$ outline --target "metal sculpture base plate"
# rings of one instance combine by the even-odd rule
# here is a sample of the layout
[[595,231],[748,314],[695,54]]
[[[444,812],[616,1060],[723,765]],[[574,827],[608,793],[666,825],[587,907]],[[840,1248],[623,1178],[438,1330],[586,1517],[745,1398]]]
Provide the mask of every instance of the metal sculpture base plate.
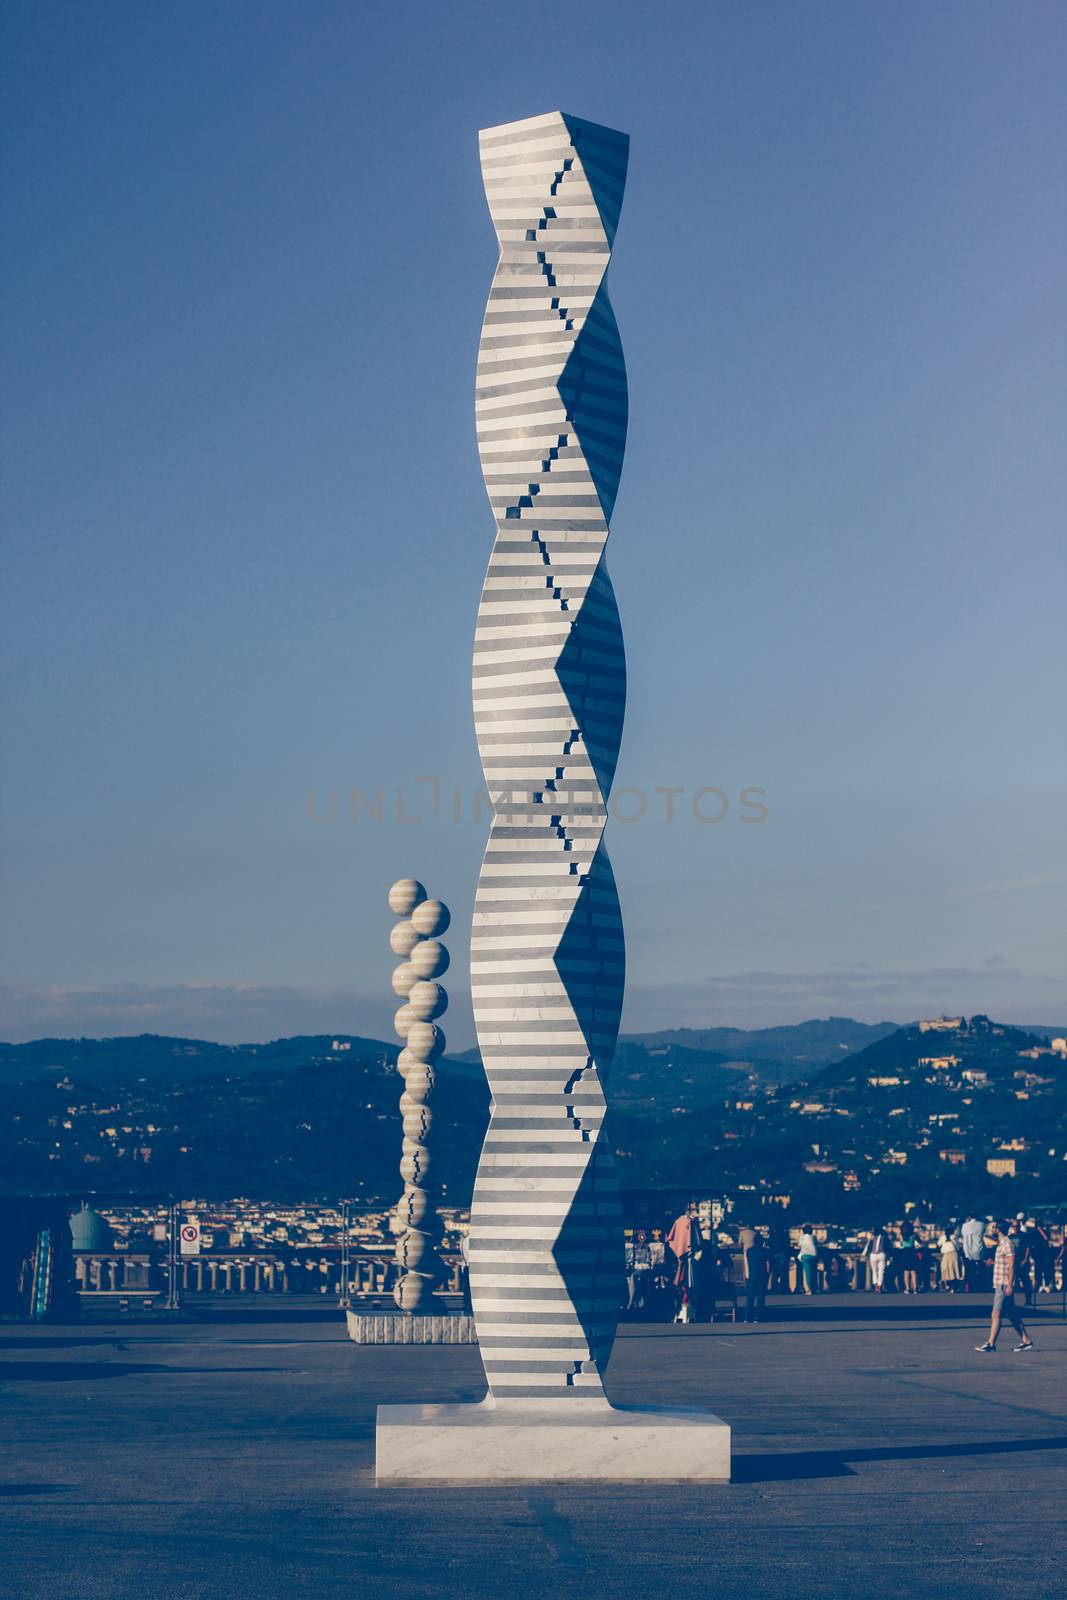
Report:
[[494,1403],[488,1400],[472,1404],[397,1404],[378,1407],[376,1437],[376,1479],[480,1483],[530,1481],[622,1482],[629,1481],[729,1482],[731,1427],[713,1414],[693,1408],[613,1407],[601,1400]]
[[349,1339],[361,1344],[471,1344],[477,1342],[472,1316],[463,1312],[448,1313],[411,1314],[399,1311],[359,1312],[348,1310],[346,1316]]

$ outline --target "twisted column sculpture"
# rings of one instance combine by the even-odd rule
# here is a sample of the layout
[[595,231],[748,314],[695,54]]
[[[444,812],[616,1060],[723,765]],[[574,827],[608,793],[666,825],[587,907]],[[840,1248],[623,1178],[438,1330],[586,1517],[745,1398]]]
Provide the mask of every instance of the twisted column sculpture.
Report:
[[492,1400],[597,1400],[615,1332],[622,1278],[622,1228],[612,1155],[603,1131],[605,1081],[616,1043],[624,984],[624,949],[619,902],[602,836],[621,735],[625,695],[623,639],[604,554],[624,453],[627,417],[626,370],[605,280],[627,175],[628,137],[558,111],[480,133],[484,188],[501,249],[479,347],[476,407],[479,454],[497,529],[478,614],[473,673],[475,725],[494,816],[478,887],[471,943],[471,984],[478,1039],[492,1094],[491,1119],[478,1170],[472,1215],[470,1291]]
[[399,1273],[394,1295],[399,1309],[419,1314],[433,1308],[433,1293],[446,1274],[438,1253],[441,1228],[430,1180],[431,1162],[428,1139],[432,1118],[430,1103],[435,1079],[434,1064],[444,1050],[445,1035],[436,1022],[448,1005],[447,991],[436,981],[449,967],[449,954],[438,937],[447,930],[451,916],[442,902],[428,898],[422,885],[414,879],[401,879],[391,887],[388,898],[391,910],[401,918],[390,933],[391,950],[403,959],[392,975],[393,990],[403,1001],[394,1018],[396,1032],[405,1042],[397,1063],[405,1085],[400,1101],[404,1133],[400,1171],[406,1187],[397,1208],[398,1232],[396,1255]]

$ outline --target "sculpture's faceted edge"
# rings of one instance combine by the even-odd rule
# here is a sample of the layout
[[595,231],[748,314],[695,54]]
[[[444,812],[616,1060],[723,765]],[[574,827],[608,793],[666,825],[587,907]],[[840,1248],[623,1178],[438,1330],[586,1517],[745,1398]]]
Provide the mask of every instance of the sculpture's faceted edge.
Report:
[[637,1407],[615,1408],[598,1398],[578,1404],[554,1402],[496,1406],[490,1403],[385,1405],[378,1408],[376,1435],[376,1478],[378,1482],[399,1480],[446,1483],[582,1481],[587,1482],[730,1482],[730,1426],[711,1413],[693,1409]]

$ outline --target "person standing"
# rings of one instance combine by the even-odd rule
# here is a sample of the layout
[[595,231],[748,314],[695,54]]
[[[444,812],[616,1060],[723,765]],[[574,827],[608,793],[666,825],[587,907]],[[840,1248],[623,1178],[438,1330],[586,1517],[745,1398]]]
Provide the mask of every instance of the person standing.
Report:
[[1031,1219],[1027,1226],[1033,1230],[1031,1245],[1036,1288],[1038,1293],[1051,1293],[1053,1287],[1052,1248],[1047,1229],[1037,1224],[1035,1219]]
[[691,1233],[690,1269],[689,1274],[692,1286],[690,1320],[714,1322],[715,1304],[720,1285],[719,1255],[714,1227],[712,1227],[708,1239],[704,1238],[699,1218],[694,1216]]
[[780,1219],[771,1224],[769,1232],[769,1250],[771,1274],[771,1293],[789,1294],[789,1265],[790,1245],[788,1231]]
[[981,1269],[984,1250],[984,1225],[974,1217],[973,1212],[969,1212],[960,1230],[960,1237],[963,1253],[963,1264],[965,1292],[975,1293],[980,1287],[982,1274]]
[[987,1341],[975,1348],[978,1353],[994,1353],[1003,1319],[1007,1318],[1021,1341],[1013,1348],[1013,1353],[1027,1352],[1034,1348],[1033,1342],[1015,1305],[1014,1297],[1016,1262],[1016,1250],[1008,1221],[1002,1220],[995,1224],[997,1243],[993,1264],[993,1283],[994,1295],[989,1336]]
[[863,1252],[867,1260],[870,1272],[871,1284],[876,1294],[884,1293],[884,1283],[889,1247],[888,1235],[884,1227],[879,1226],[872,1229]]
[[770,1267],[770,1256],[762,1234],[753,1230],[751,1243],[745,1251],[746,1277],[746,1304],[745,1323],[757,1323],[762,1319]]
[[648,1291],[650,1320],[657,1321],[666,1320],[666,1313],[671,1291],[670,1275],[666,1260],[666,1249],[661,1228],[654,1228],[648,1246],[651,1264]]
[[630,1300],[628,1308],[631,1313],[645,1311],[652,1265],[652,1258],[647,1231],[639,1228],[632,1244],[631,1285]]
[[1034,1218],[1026,1219],[1019,1235],[1021,1254],[1017,1254],[1017,1281],[1023,1287],[1025,1302],[1028,1308],[1033,1308],[1040,1283],[1039,1252],[1042,1240]]
[[942,1289],[952,1293],[956,1293],[962,1275],[956,1243],[950,1231],[946,1228],[941,1230],[938,1240],[940,1263],[940,1280]]
[[898,1231],[897,1246],[900,1263],[901,1285],[905,1295],[917,1293],[916,1243],[911,1222],[906,1220],[901,1225]]
[[460,1245],[460,1281],[464,1314],[470,1317],[473,1313],[470,1283],[470,1236],[468,1227],[461,1236]]
[[675,1220],[667,1236],[666,1243],[677,1260],[674,1281],[675,1289],[679,1291],[679,1299],[674,1321],[686,1323],[690,1320],[690,1309],[693,1285],[693,1245],[700,1237],[696,1221],[695,1206],[691,1205],[686,1212],[680,1214]]
[[1010,1222],[1010,1236],[1015,1252],[1014,1282],[1016,1291],[1021,1293],[1023,1302],[1027,1306],[1031,1305],[1030,1286],[1030,1258],[1023,1213],[1019,1213],[1015,1219]]
[[816,1267],[818,1255],[818,1249],[809,1224],[804,1224],[802,1228],[797,1250],[797,1256],[801,1274],[804,1295],[809,1296],[816,1292]]

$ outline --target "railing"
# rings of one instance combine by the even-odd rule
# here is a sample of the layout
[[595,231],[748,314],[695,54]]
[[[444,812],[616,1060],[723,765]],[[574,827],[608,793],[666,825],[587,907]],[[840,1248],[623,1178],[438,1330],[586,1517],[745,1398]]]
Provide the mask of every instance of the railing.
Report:
[[[347,1263],[335,1256],[288,1252],[211,1252],[181,1259],[178,1265],[178,1286],[183,1297],[205,1294],[332,1294],[342,1301],[389,1296],[396,1272],[392,1254],[352,1255]],[[76,1287],[81,1295],[164,1295],[168,1289],[168,1263],[165,1257],[146,1252],[75,1252]],[[444,1293],[461,1293],[461,1259],[447,1255],[444,1259],[449,1275],[442,1287]]]
[[[396,1270],[391,1253],[353,1254],[346,1263],[341,1255],[293,1251],[269,1252],[211,1252],[181,1259],[178,1265],[178,1291],[183,1298],[200,1295],[287,1294],[334,1296],[342,1304],[391,1296]],[[75,1252],[76,1288],[87,1301],[98,1295],[164,1298],[169,1290],[167,1257],[150,1252]],[[861,1292],[872,1288],[868,1261],[855,1253],[823,1250],[817,1259],[814,1286],[817,1292]],[[772,1293],[801,1293],[799,1265],[792,1256],[771,1261],[770,1288]],[[725,1280],[740,1288],[745,1282],[745,1264],[739,1252],[724,1253]],[[461,1294],[461,1257],[445,1255],[448,1277],[442,1287],[445,1294]],[[918,1273],[920,1290],[932,1293],[940,1288],[938,1264],[929,1258]],[[969,1275],[968,1287],[988,1289],[989,1269],[985,1267]],[[1052,1279],[1057,1293],[1063,1281],[1060,1268]],[[887,1289],[895,1286],[892,1275],[887,1276]]]

